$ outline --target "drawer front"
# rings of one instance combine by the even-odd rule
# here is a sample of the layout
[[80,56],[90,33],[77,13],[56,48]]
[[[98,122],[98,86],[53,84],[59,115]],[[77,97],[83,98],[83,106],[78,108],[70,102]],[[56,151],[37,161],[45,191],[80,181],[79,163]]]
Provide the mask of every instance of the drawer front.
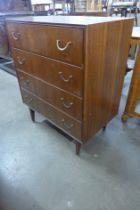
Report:
[[58,108],[77,119],[81,121],[82,119],[82,100],[72,95],[68,94],[68,93],[57,88],[53,86],[43,82],[42,81],[37,79],[22,72],[19,71],[17,72],[21,87],[28,90],[44,100],[49,103]]
[[48,119],[49,120],[55,124],[55,125],[59,127],[67,133],[72,136],[80,140],[81,140],[81,123],[78,122],[72,118],[59,111],[50,105],[46,103],[30,93],[22,89],[21,90],[23,101],[26,104],[30,107],[46,116]]
[[83,64],[83,29],[64,27],[55,27],[42,25],[32,24],[24,24],[8,23],[7,27],[8,29],[9,39],[11,44],[14,48],[25,49],[23,50],[28,50],[35,53],[53,58],[67,62],[73,64],[80,66]]
[[82,97],[83,77],[83,70],[80,68],[70,65],[68,65],[64,63],[58,62],[54,60],[50,59],[31,53],[26,52],[21,50],[14,49],[12,53],[13,55],[14,61],[17,69],[20,69],[34,76],[54,85],[69,92],[78,96]]

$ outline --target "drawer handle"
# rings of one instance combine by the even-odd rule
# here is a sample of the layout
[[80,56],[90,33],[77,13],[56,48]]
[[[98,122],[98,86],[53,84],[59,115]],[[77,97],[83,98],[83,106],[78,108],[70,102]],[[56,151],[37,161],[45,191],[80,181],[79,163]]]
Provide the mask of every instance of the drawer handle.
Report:
[[15,40],[19,40],[20,36],[21,36],[21,34],[17,32],[12,32],[12,38]]
[[32,98],[28,100],[27,103],[29,104],[34,100]]
[[22,80],[25,78],[23,76],[19,76],[19,79]]
[[62,48],[59,46],[60,40],[56,40],[56,45],[58,50],[61,51],[65,51],[69,46],[70,44],[71,46],[71,42],[67,42],[65,46],[65,47]]
[[64,101],[64,98],[62,97],[59,99],[61,100],[64,107],[68,109],[72,107],[71,106],[73,105],[73,102],[71,102],[68,104],[67,105]]
[[26,80],[24,83],[27,85],[31,84],[30,83],[30,80]]
[[67,78],[69,79],[65,79],[63,75],[63,72],[59,72],[60,77],[63,81],[67,83],[71,81],[70,80],[74,77],[71,75]]
[[73,124],[69,124],[71,125],[66,124],[64,119],[61,120],[61,121],[63,124],[65,128],[70,129],[75,125]]
[[20,65],[23,65],[25,63],[25,59],[24,58],[22,59],[19,57],[17,57],[17,60]]
[[28,97],[28,95],[25,95],[24,98],[27,99]]

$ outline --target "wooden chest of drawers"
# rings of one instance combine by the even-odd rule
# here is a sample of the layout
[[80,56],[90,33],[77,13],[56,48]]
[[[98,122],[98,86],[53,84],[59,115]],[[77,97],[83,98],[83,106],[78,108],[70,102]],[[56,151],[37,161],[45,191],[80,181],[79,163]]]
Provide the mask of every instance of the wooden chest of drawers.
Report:
[[48,17],[35,17],[13,18],[7,20],[7,26],[12,52],[16,67],[23,102],[29,106],[33,121],[34,119],[34,110],[44,114],[48,120],[68,134],[76,140],[76,152],[79,153],[81,144],[85,143],[111,120],[117,114],[125,70],[129,47],[130,40],[132,29],[133,19],[128,19],[92,17],[57,16],[57,17],[50,16]]

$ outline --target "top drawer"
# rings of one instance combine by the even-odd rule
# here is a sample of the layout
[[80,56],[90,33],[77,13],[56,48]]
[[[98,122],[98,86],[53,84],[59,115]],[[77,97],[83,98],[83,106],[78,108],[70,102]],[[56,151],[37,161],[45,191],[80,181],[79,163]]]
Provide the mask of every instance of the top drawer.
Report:
[[53,58],[67,62],[73,64],[80,66],[83,64],[83,29],[76,28],[62,27],[56,27],[44,25],[31,24],[15,23],[8,23],[7,25],[9,36],[10,43],[13,47],[21,49],[28,50],[35,53]]

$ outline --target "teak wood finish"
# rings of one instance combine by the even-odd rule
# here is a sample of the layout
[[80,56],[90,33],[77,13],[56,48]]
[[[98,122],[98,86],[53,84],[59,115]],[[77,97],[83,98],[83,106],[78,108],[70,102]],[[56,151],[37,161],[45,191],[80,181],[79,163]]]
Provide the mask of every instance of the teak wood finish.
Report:
[[57,17],[35,17],[13,18],[7,20],[7,26],[12,52],[16,67],[23,102],[29,106],[32,120],[34,121],[34,110],[46,115],[47,119],[76,140],[76,154],[79,154],[81,145],[85,143],[95,135],[100,129],[105,128],[106,124],[117,114],[119,105],[127,58],[128,54],[133,22],[133,19],[112,18],[108,17],[88,17],[61,16]]
[[136,110],[137,103],[140,102],[140,27],[134,27],[133,29],[131,41],[131,44],[137,45],[138,49],[136,58],[135,65],[133,71],[133,73],[129,90],[129,92],[126,104],[125,110],[122,116],[122,122],[126,123],[129,117],[133,117],[139,119],[140,119],[140,112],[139,114]]
[[82,100],[79,98],[73,95],[69,94],[65,91],[58,88],[50,84],[46,83],[45,82],[30,76],[29,75],[24,73],[19,70],[17,72],[21,87],[31,92],[44,100],[60,109],[70,115],[81,121],[82,119]]
[[[22,50],[13,49],[13,56],[17,69],[23,69],[23,71],[43,81],[53,85],[69,92],[80,97],[82,97],[83,93],[82,89],[83,85],[83,72],[82,74],[83,69],[76,66],[70,65],[59,61],[35,54],[27,52],[25,52]],[[68,81],[70,82],[65,82],[63,81],[63,77],[67,80],[72,74],[72,78]],[[61,72],[64,74],[59,74],[59,72]]]

